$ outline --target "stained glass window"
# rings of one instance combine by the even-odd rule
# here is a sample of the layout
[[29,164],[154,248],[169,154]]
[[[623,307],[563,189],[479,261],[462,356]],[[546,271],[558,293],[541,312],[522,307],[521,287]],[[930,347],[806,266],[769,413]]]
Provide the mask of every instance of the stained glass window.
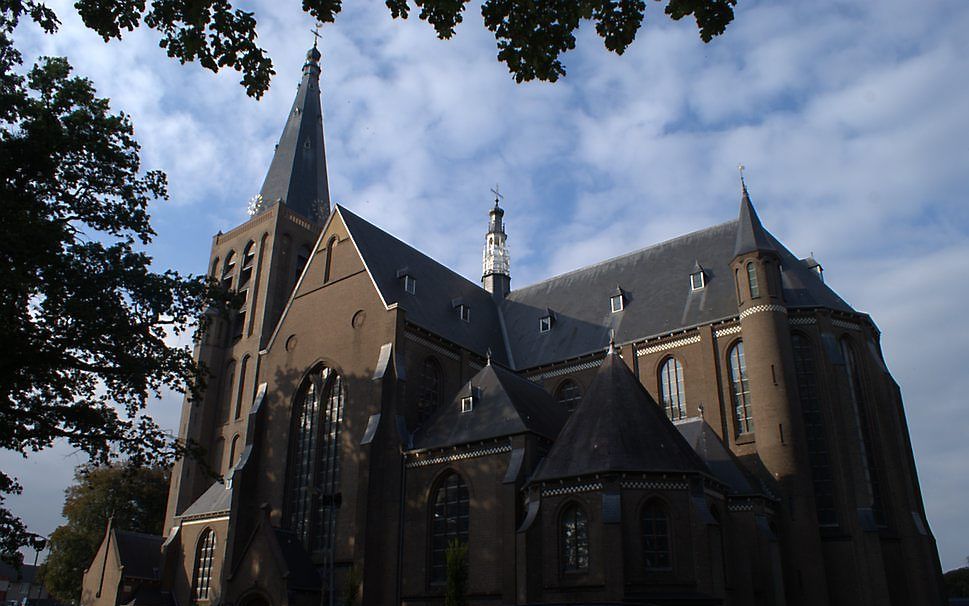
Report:
[[562,553],[561,557],[562,565],[566,571],[577,571],[589,569],[589,542],[587,517],[583,509],[577,505],[572,504],[562,513],[560,529]]
[[209,599],[212,571],[215,556],[216,538],[213,529],[206,529],[202,534],[198,542],[196,554],[192,588],[193,602],[205,601]]
[[686,417],[686,405],[682,364],[676,359],[670,356],[661,367],[660,374],[661,402],[668,417],[672,420],[678,420]]
[[837,524],[834,496],[833,479],[829,459],[823,414],[821,408],[817,382],[815,359],[810,340],[805,336],[795,333],[792,338],[796,377],[802,412],[805,422],[806,439],[815,497],[816,509],[819,525],[833,525]]
[[670,521],[667,509],[660,502],[652,501],[643,508],[641,521],[645,568],[649,571],[656,571],[672,569]]
[[469,496],[467,488],[460,476],[450,472],[437,488],[432,499],[431,545],[431,582],[442,582],[446,581],[446,551],[450,541],[456,539],[467,544],[469,536]]
[[566,379],[559,386],[556,391],[555,397],[558,403],[560,404],[570,413],[575,410],[582,398],[582,392],[580,386],[574,381],[570,379]]
[[754,263],[748,263],[746,266],[749,290],[751,298],[758,298],[760,294],[759,291],[759,284],[755,266]]
[[738,434],[754,432],[754,425],[750,402],[750,393],[749,382],[746,370],[743,342],[739,340],[731,349],[728,356],[731,391],[735,413],[736,429]]

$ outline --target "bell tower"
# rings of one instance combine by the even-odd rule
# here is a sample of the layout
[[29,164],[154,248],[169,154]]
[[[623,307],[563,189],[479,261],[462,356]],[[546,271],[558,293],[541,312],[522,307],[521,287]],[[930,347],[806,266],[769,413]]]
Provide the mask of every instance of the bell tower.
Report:
[[493,192],[496,196],[494,206],[489,213],[489,227],[483,252],[483,266],[482,285],[484,289],[491,293],[495,299],[499,301],[505,298],[510,291],[510,261],[503,222],[504,211],[499,205],[499,198],[501,197],[496,188]]
[[202,459],[182,458],[173,467],[166,521],[166,535],[179,515],[216,481],[214,474],[225,476],[238,461],[245,444],[247,416],[255,393],[259,351],[264,348],[313,250],[316,241],[330,211],[319,86],[321,54],[315,45],[306,54],[299,87],[259,194],[249,200],[249,219],[239,226],[213,237],[208,276],[236,295],[240,307],[224,313],[211,309],[206,312],[209,328],[194,354],[209,371],[205,393],[198,401],[184,400],[178,438],[203,450]]

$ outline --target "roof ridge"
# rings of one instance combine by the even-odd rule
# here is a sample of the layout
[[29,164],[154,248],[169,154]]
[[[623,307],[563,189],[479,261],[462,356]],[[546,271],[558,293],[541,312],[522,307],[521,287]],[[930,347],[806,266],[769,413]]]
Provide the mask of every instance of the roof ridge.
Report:
[[474,282],[465,276],[457,272],[446,265],[401,239],[348,209],[339,203],[334,206],[351,215],[354,218],[366,224],[370,227],[380,232],[385,236],[390,238],[414,252],[430,261],[464,281],[485,293],[491,296],[480,284]]
[[560,273],[531,284],[513,290],[509,293],[509,297],[516,293],[536,287],[546,283],[588,270],[629,257],[668,245],[683,239],[703,233],[709,232],[738,222],[738,218],[726,221],[709,226],[631,251],[602,260],[598,262]]

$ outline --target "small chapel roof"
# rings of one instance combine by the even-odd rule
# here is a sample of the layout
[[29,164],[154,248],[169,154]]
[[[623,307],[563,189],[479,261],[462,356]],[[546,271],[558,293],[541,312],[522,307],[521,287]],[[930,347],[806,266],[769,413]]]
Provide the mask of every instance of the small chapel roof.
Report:
[[187,518],[230,510],[231,496],[232,490],[226,484],[216,481],[178,517]]
[[[439,409],[414,435],[414,449],[421,450],[452,446],[526,433],[533,433],[551,440],[555,439],[566,420],[566,412],[548,393],[537,384],[493,363],[489,363],[465,384],[453,401]],[[471,411],[462,411],[462,399],[471,397]]]
[[563,428],[551,449],[532,477],[535,482],[561,479],[613,472],[709,472],[705,464],[664,414],[663,410],[648,393],[616,352],[610,350],[583,398]]
[[723,443],[712,427],[702,417],[695,417],[674,423],[675,427],[704,462],[713,475],[731,489],[732,493],[745,495],[757,493],[758,482],[749,474],[737,458]]
[[126,578],[134,578],[152,580],[158,580],[162,545],[164,541],[163,537],[157,535],[114,529],[118,552]]

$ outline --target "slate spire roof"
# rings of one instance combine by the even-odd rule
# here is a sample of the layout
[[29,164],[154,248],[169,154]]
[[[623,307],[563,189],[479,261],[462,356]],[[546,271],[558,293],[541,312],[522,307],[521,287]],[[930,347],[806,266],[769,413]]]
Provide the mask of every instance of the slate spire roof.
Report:
[[[495,364],[490,362],[467,382],[452,401],[439,410],[415,433],[413,447],[420,450],[453,446],[525,433],[533,433],[553,441],[567,419],[565,411],[541,386]],[[473,398],[471,411],[462,412],[461,399],[469,396]]]
[[745,184],[742,179],[742,197],[738,222],[736,239],[734,249],[734,257],[753,251],[769,251],[776,252],[771,236],[762,225],[751,201]]
[[667,418],[662,409],[648,393],[616,352],[612,350],[607,355],[584,397],[563,428],[553,446],[535,474],[533,481],[545,481],[614,472],[709,472],[702,460]]
[[297,94],[280,138],[260,193],[262,199],[260,211],[279,201],[294,211],[317,224],[322,224],[329,214],[330,202],[328,188],[319,83],[321,54],[314,45],[307,53]]

